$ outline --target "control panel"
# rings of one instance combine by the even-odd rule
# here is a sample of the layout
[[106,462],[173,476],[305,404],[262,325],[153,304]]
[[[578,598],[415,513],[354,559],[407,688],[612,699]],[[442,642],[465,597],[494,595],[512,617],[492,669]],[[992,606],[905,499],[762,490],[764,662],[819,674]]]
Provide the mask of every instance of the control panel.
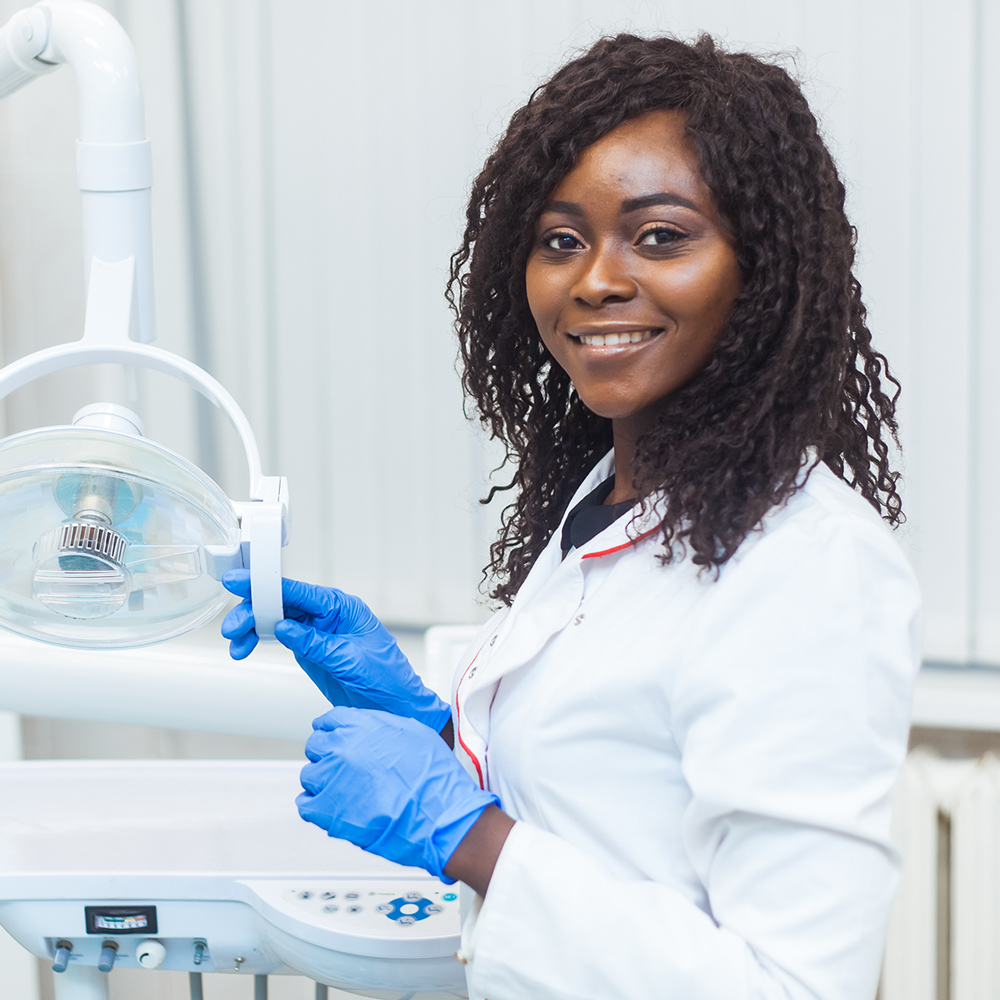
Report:
[[285,887],[280,897],[292,910],[295,916],[318,926],[336,926],[361,932],[378,931],[380,936],[393,933],[396,928],[419,928],[433,935],[453,933],[458,925],[459,904],[457,893],[438,882],[429,881],[418,888],[412,885],[385,885],[332,883],[328,884],[305,882]]

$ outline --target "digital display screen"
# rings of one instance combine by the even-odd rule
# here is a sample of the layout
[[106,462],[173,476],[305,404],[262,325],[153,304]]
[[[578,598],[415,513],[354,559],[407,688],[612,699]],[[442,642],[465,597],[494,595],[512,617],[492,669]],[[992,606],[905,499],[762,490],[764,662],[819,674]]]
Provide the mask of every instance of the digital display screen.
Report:
[[136,933],[153,934],[157,932],[156,906],[134,906],[130,907],[116,906],[85,906],[87,934],[131,934]]

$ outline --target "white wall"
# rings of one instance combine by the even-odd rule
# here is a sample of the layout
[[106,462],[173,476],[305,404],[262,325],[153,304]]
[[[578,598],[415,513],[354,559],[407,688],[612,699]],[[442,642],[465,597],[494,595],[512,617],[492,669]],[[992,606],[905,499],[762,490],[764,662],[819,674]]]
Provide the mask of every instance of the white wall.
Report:
[[[415,624],[482,617],[474,595],[496,518],[475,503],[494,456],[462,415],[450,318],[440,293],[471,179],[507,117],[539,80],[598,34],[625,27],[690,35],[708,29],[731,46],[791,53],[849,184],[852,213],[861,233],[861,274],[878,342],[901,377],[908,527],[900,534],[920,573],[926,596],[926,658],[1000,663],[1000,524],[993,515],[1000,405],[991,381],[1000,375],[1000,348],[990,293],[1000,260],[1000,197],[991,181],[1000,166],[1000,68],[984,57],[1000,39],[1000,8],[983,0],[730,0],[641,2],[408,0],[120,0],[109,4],[135,40],[144,77],[154,158],[154,224],[160,344],[198,360],[243,402],[260,436],[267,470],[291,479],[295,532],[285,568],[293,574],[355,590],[391,621]],[[79,334],[82,314],[77,197],[72,176],[76,113],[72,75],[64,69],[0,104],[0,342],[5,360]],[[149,435],[201,461],[235,497],[243,494],[242,460],[231,432],[200,411],[187,391],[145,375],[138,383]],[[78,374],[18,394],[5,409],[8,431],[67,418],[97,390]],[[2,0],[4,16],[22,4]]]

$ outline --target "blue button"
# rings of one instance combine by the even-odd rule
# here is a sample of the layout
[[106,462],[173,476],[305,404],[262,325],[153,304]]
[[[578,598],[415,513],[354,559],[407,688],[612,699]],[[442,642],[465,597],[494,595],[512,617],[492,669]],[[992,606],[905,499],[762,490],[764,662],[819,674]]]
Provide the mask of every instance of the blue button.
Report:
[[417,893],[409,893],[404,897],[397,897],[388,904],[384,904],[377,909],[384,912],[386,917],[403,925],[409,925],[426,918],[434,912],[433,902]]
[[442,899],[449,902],[458,899],[457,894],[453,893],[445,893]]

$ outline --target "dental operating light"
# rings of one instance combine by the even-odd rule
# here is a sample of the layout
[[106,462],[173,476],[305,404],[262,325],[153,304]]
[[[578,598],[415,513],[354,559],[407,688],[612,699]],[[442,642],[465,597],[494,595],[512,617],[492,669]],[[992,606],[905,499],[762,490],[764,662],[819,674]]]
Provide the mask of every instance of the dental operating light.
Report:
[[0,626],[28,637],[75,647],[128,647],[151,643],[187,632],[214,617],[229,600],[218,579],[228,568],[249,567],[258,635],[268,639],[281,615],[281,548],[287,542],[288,494],[284,478],[263,476],[258,447],[247,418],[230,394],[198,365],[149,344],[155,337],[151,236],[151,158],[134,49],[124,31],[104,9],[82,0],[45,0],[15,14],[0,31],[0,98],[67,62],[76,72],[82,134],[77,144],[77,176],[82,195],[86,309],[82,339],[31,354],[0,370],[0,399],[42,376],[81,365],[116,364],[161,372],[192,386],[226,414],[241,439],[248,465],[248,500],[234,503],[206,474],[179,455],[145,438],[141,419],[123,406],[98,402],[79,410],[70,425],[39,428],[0,440]]

